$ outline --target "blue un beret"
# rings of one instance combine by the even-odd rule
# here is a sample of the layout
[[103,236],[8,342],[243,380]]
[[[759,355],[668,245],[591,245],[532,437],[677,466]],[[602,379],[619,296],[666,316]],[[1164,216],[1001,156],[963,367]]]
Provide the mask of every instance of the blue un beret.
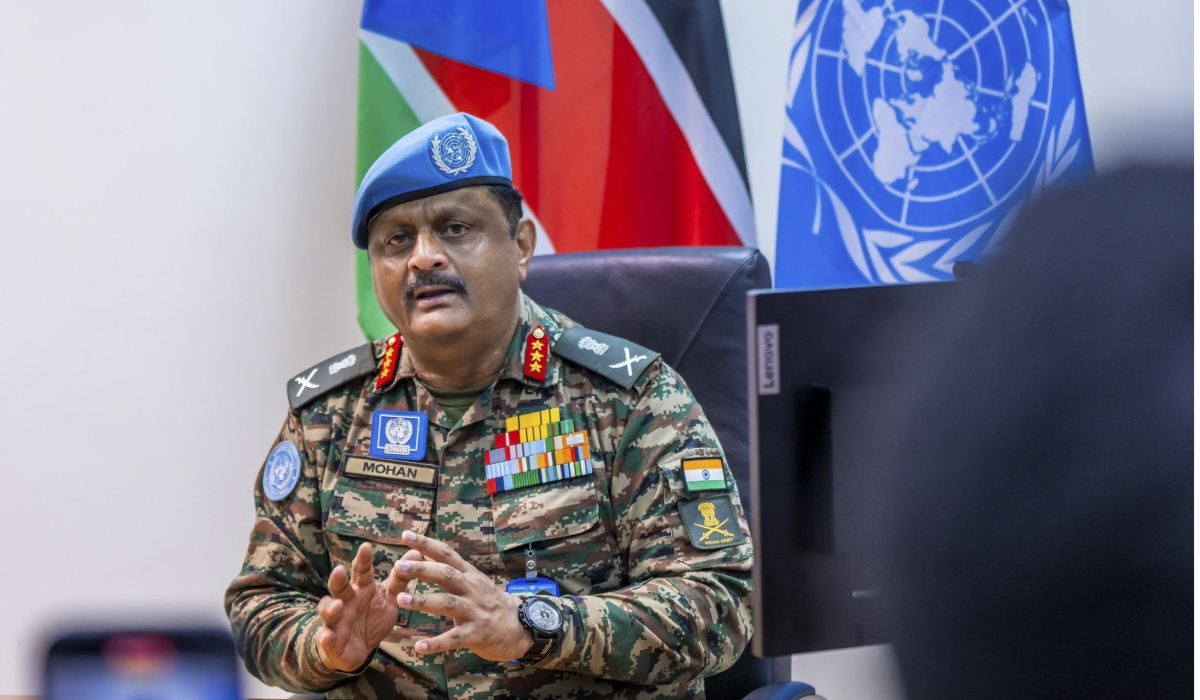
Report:
[[469,186],[492,185],[512,185],[510,156],[506,139],[492,124],[468,114],[458,113],[428,122],[400,139],[378,158],[365,175],[354,202],[352,230],[352,240],[357,248],[367,249],[368,223],[377,214],[396,205]]

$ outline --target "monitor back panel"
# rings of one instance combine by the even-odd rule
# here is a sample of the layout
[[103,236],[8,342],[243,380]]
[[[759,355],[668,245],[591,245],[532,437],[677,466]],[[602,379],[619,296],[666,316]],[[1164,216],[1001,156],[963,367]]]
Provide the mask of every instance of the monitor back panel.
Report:
[[877,617],[881,593],[873,551],[878,551],[881,461],[889,405],[913,387],[914,358],[937,342],[941,321],[961,283],[930,284],[801,291],[752,291],[748,297],[748,323],[752,529],[755,548],[754,573],[755,656],[768,657],[885,642]]

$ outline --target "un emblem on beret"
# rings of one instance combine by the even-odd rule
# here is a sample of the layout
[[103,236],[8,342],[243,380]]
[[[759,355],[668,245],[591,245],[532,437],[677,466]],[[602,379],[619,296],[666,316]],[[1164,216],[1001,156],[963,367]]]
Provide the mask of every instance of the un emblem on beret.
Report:
[[435,134],[431,140],[431,158],[438,169],[447,175],[456,176],[465,172],[473,165],[477,150],[477,144],[471,132],[467,128],[459,126],[455,131],[444,134]]

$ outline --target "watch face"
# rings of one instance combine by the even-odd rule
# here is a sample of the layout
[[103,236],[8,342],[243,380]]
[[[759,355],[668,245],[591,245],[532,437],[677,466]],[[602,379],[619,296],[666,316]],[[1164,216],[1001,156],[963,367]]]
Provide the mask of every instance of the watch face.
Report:
[[534,598],[526,602],[525,606],[526,616],[530,623],[539,629],[548,632],[556,631],[561,625],[562,620],[561,613],[554,604]]

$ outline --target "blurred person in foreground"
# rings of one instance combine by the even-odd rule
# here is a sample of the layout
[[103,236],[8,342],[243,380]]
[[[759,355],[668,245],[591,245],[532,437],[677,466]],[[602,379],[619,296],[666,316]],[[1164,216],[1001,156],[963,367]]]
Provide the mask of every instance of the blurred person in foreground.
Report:
[[400,333],[317,364],[287,382],[291,411],[261,472],[255,494],[257,518],[242,571],[226,593],[226,608],[249,672],[270,685],[346,698],[701,698],[704,678],[735,663],[752,632],[749,610],[751,547],[742,507],[716,435],[681,378],[652,351],[585,328],[527,298],[519,289],[535,247],[536,231],[512,185],[507,142],[491,124],[460,113],[428,123],[394,144],[367,172],[355,202],[352,240],[367,251],[379,304]]
[[909,399],[894,447],[885,524],[891,587],[887,598],[893,643],[912,700],[1192,698],[1193,576],[1193,176],[1190,169],[1136,168],[1077,184],[1031,205],[1015,226],[1005,249],[964,286],[939,354],[928,359],[927,379]]

